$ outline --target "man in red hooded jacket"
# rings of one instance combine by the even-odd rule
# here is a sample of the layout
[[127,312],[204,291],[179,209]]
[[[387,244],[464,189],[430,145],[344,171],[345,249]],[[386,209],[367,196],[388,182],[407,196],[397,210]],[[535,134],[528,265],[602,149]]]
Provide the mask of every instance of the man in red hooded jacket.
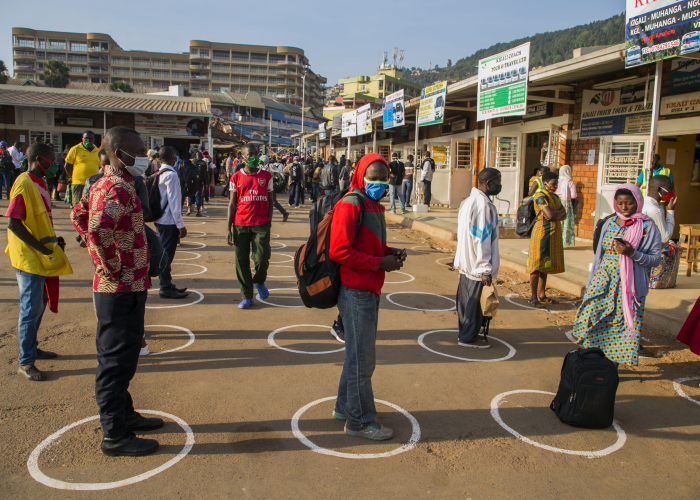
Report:
[[[376,363],[375,349],[380,295],[386,272],[396,271],[402,267],[405,257],[399,249],[389,248],[386,243],[386,224],[383,206],[378,202],[386,193],[389,175],[388,163],[378,154],[374,153],[362,157],[358,164],[351,182],[351,191],[359,196],[347,196],[335,206],[331,225],[330,258],[340,264],[341,287],[338,299],[338,307],[345,337],[345,359],[333,416],[337,419],[345,421],[345,432],[350,435],[375,440],[385,440],[393,437],[393,431],[375,421],[376,413],[371,381]],[[360,202],[364,205],[364,212],[361,216]],[[356,233],[357,223],[361,217],[361,223]]]

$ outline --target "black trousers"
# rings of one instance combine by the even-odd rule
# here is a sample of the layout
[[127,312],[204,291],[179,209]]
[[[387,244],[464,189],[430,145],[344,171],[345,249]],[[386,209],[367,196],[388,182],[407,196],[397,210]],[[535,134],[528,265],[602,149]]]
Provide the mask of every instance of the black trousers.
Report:
[[480,281],[475,281],[460,273],[457,295],[457,307],[459,326],[459,341],[463,343],[471,343],[477,341],[477,336],[483,324],[483,314],[481,306],[481,295],[484,284]]
[[165,290],[173,287],[171,272],[171,265],[175,255],[179,236],[179,231],[175,225],[164,225],[155,223],[156,228],[160,236],[163,247],[168,257],[168,263],[164,270],[159,277],[160,290]]
[[112,439],[123,437],[127,432],[126,421],[134,412],[133,402],[128,390],[129,384],[136,372],[141,344],[141,340],[144,334],[145,308],[147,297],[147,291],[110,293],[94,292],[94,300],[97,322],[96,343],[98,364],[95,381],[95,397],[99,408],[100,420],[104,437]]
[[431,181],[423,181],[423,188],[424,204],[426,205],[430,205],[431,197]]
[[277,193],[273,191],[272,193],[273,199],[273,205],[283,216],[287,214],[288,213],[282,206],[277,199]]

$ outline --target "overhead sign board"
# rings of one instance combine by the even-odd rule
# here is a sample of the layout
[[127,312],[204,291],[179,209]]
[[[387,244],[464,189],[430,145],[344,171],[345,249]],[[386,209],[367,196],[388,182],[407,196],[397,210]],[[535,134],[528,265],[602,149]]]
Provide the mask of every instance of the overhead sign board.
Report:
[[696,92],[692,93],[673,96],[668,96],[661,99],[660,116],[666,116],[693,113],[700,113],[700,92]]
[[492,118],[521,115],[526,114],[527,86],[529,72],[530,42],[478,61],[478,72],[479,90],[477,96],[477,122]]
[[325,140],[326,138],[326,124],[324,123],[322,123],[318,125],[319,131],[319,139],[321,140]]
[[682,1],[672,0],[626,0],[626,44],[625,63],[626,67],[632,67],[678,56],[696,53],[700,50],[700,0],[686,0]]
[[134,114],[135,126],[135,130],[141,134],[158,135],[203,136],[207,133],[206,125],[203,119],[183,116],[146,114]]
[[371,122],[372,107],[370,103],[364,105],[356,110],[357,115],[356,122],[356,132],[357,136],[373,132],[372,131],[372,120]]
[[54,127],[54,108],[45,108],[25,107],[15,106],[15,124],[20,126],[43,127]]
[[357,134],[356,126],[357,118],[357,109],[349,112],[342,114],[342,130],[341,137],[355,137]]
[[442,123],[444,118],[446,96],[447,90],[447,81],[441,82],[422,89],[419,107],[418,122],[418,126],[424,126]]
[[402,89],[383,98],[383,128],[384,130],[395,127],[402,126],[405,124],[404,106],[404,90]]
[[341,134],[342,128],[342,116],[341,114],[337,114],[333,116],[333,118],[331,136],[337,136]]
[[583,95],[580,137],[595,137],[611,135],[638,134],[651,132],[651,112],[653,104],[649,102],[644,106],[644,85],[619,90],[584,90]]

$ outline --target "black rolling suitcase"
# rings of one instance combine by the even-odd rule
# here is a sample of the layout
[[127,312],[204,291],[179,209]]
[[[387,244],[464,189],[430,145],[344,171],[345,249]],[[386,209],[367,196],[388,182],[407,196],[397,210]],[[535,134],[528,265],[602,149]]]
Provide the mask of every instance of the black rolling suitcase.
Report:
[[613,424],[614,406],[616,393],[619,382],[617,370],[614,362],[606,358],[604,353],[600,348],[575,349],[566,355],[561,372],[561,379],[557,393],[550,406],[562,422],[574,426],[593,428],[606,428]]

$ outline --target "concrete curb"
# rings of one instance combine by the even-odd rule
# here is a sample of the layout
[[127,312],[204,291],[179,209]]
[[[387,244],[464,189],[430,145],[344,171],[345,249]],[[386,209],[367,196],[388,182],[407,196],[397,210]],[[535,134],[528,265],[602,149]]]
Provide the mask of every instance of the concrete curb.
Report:
[[386,220],[391,223],[399,224],[405,227],[419,231],[424,233],[431,237],[438,239],[451,244],[454,247],[456,243],[456,233],[448,230],[435,227],[426,223],[398,215],[385,212]]

